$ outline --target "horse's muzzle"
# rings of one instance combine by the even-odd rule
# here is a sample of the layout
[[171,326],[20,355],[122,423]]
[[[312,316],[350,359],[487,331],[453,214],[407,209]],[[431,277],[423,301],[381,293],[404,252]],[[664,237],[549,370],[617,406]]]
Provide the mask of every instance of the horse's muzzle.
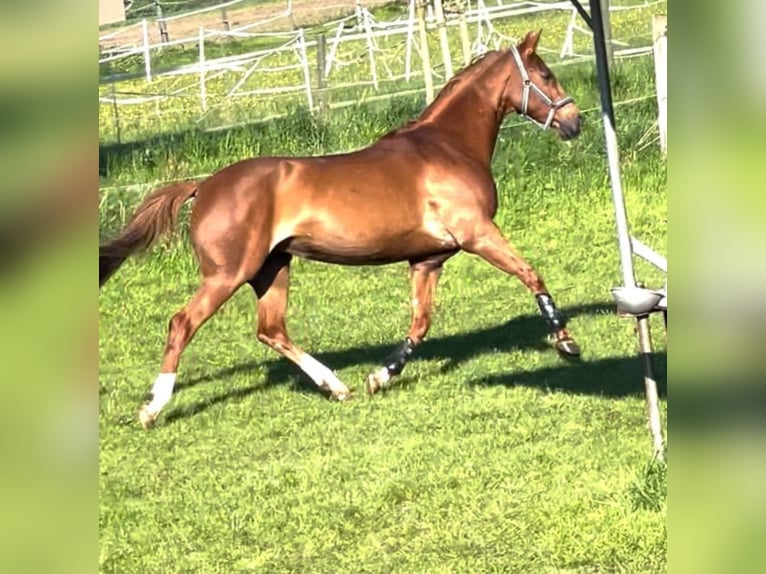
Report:
[[580,114],[579,114],[570,118],[562,119],[555,119],[552,126],[557,130],[562,140],[569,140],[578,136],[581,131],[582,120]]

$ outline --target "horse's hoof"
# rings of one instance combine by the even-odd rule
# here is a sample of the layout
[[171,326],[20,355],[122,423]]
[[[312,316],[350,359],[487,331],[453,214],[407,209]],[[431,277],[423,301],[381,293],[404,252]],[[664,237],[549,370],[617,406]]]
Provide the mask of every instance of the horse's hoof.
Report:
[[373,395],[380,390],[381,390],[382,386],[374,374],[368,375],[366,388],[369,395]]
[[579,357],[581,354],[581,350],[578,344],[571,338],[567,337],[556,341],[555,346],[559,353],[566,356],[571,357]]
[[138,412],[138,417],[140,423],[144,429],[149,429],[153,427],[155,423],[157,418],[157,414],[150,412],[147,405],[143,405]]
[[384,388],[389,382],[392,379],[386,367],[383,368],[367,376],[367,391],[369,395],[373,395]]
[[335,391],[331,393],[331,399],[340,402],[349,401],[352,397],[352,393],[348,390],[343,391]]

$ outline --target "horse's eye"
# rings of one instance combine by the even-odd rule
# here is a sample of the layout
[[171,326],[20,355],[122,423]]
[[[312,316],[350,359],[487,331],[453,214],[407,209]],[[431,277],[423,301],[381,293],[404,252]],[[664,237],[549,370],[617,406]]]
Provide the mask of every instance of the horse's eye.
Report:
[[541,76],[544,81],[548,81],[552,79],[552,74],[550,71],[546,70],[541,72]]

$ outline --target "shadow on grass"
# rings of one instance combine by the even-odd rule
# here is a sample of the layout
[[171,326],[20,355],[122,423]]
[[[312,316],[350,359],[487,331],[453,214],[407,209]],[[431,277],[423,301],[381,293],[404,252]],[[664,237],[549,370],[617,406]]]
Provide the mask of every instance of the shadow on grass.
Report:
[[[467,381],[467,385],[478,386],[500,385],[533,387],[572,393],[612,397],[639,396],[643,393],[643,375],[641,363],[637,355],[627,357],[611,358],[591,361],[567,361],[562,359],[560,365],[532,371],[492,375]],[[546,341],[547,333],[544,321],[536,314],[516,317],[508,322],[481,330],[428,339],[415,353],[413,360],[448,360],[441,368],[441,372],[450,372],[474,357],[500,349],[507,351],[515,349],[554,353],[553,347]],[[289,361],[280,357],[264,361],[249,361],[181,382],[175,388],[180,391],[205,383],[229,378],[235,375],[250,373],[260,378],[265,368],[266,374],[262,383],[234,389],[212,396],[194,404],[176,408],[168,412],[165,418],[167,422],[192,416],[222,402],[245,397],[278,385],[290,384],[296,392],[324,394]],[[397,342],[391,344],[356,347],[316,354],[318,360],[334,369],[340,369],[355,365],[368,363],[379,364],[393,349]],[[598,303],[562,309],[568,318],[614,312],[613,303]],[[654,354],[653,362],[661,396],[665,396],[667,384],[667,355],[663,352]],[[409,385],[405,374],[395,387],[401,389]],[[587,350],[587,342],[582,342]]]
[[[644,392],[643,381],[643,365],[638,355],[626,357],[617,357],[588,361],[583,361],[578,364],[544,368],[532,371],[492,375],[477,378],[467,383],[473,386],[486,386],[503,385],[513,387],[530,387],[576,394],[598,395],[609,397],[642,396]],[[665,398],[667,390],[667,354],[663,351],[653,353],[652,358],[653,369],[660,397]]]

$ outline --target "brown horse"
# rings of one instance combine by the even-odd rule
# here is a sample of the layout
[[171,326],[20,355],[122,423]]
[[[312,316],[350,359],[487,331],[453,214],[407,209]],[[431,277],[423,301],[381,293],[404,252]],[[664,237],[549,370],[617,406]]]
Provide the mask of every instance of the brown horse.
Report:
[[451,80],[419,118],[390,133],[368,147],[352,153],[308,158],[266,157],[243,160],[226,167],[200,183],[182,182],[149,194],[119,237],[100,247],[100,286],[133,254],[146,250],[158,237],[173,227],[182,203],[195,196],[189,231],[202,274],[202,284],[185,308],[172,317],[160,374],[152,387],[152,401],[141,408],[138,418],[145,427],[151,426],[171,396],[181,354],[199,327],[242,285],[249,282],[257,297],[257,339],[296,363],[316,385],[340,401],[351,393],[330,369],[296,346],[287,335],[285,324],[290,264],[293,256],[345,265],[380,264],[409,261],[412,287],[412,323],[406,339],[367,381],[369,394],[391,383],[428,331],[434,291],[444,262],[461,250],[478,255],[501,270],[519,278],[535,296],[560,353],[577,357],[580,352],[541,277],[515,250],[492,221],[497,209],[497,196],[490,165],[499,129],[504,117],[513,110],[544,128],[553,127],[564,140],[579,135],[581,122],[579,110],[535,51],[540,35],[530,32],[518,46],[484,55]]

